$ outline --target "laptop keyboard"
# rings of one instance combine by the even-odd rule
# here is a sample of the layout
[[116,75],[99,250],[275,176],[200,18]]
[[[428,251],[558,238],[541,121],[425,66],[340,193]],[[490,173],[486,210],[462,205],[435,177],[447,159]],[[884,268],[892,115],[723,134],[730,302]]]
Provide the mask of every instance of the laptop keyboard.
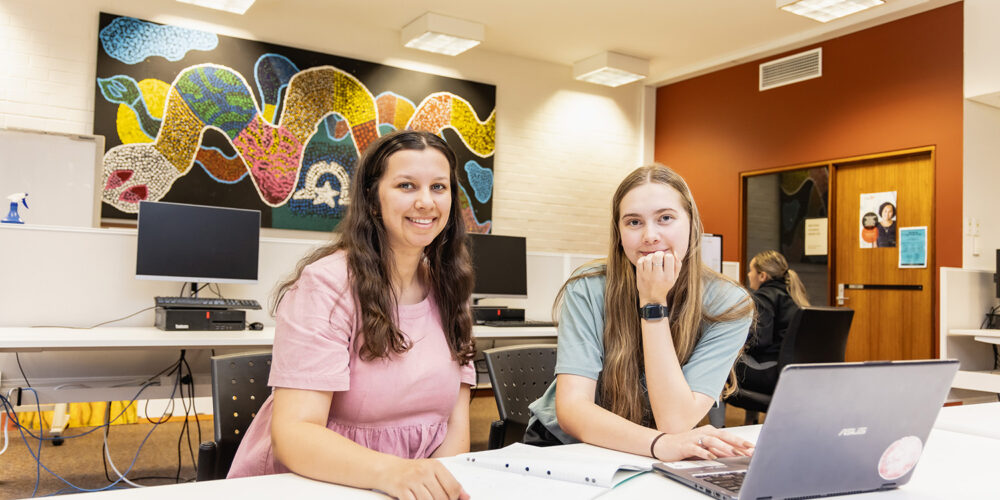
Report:
[[738,493],[742,484],[747,471],[742,471],[719,473],[712,473],[698,475],[694,476],[719,487],[734,493]]

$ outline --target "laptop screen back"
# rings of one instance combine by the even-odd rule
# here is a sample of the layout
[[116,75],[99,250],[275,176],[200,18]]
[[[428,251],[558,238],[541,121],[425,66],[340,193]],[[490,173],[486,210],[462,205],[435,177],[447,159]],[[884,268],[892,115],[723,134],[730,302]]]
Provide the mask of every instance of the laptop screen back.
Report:
[[955,360],[790,365],[782,372],[740,494],[740,498],[807,496],[894,488],[909,481],[923,446],[946,397],[958,366]]

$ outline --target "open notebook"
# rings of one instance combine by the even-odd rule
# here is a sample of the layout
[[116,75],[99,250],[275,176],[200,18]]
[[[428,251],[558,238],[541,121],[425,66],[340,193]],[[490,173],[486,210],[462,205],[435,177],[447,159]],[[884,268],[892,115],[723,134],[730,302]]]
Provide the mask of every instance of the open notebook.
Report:
[[521,492],[524,498],[594,498],[641,473],[649,471],[657,460],[582,444],[554,447],[538,447],[517,443],[501,449],[470,453],[442,459],[443,463],[472,497],[478,500],[492,498],[517,498]]

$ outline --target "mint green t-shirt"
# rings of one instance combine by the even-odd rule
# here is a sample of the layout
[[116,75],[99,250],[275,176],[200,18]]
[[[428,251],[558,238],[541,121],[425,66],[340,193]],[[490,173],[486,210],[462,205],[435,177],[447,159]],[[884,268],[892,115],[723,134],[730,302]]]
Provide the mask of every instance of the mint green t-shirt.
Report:
[[[604,356],[603,344],[605,275],[599,275],[575,280],[566,287],[560,316],[555,374],[572,374],[597,380],[603,368]],[[748,314],[745,318],[719,323],[702,323],[701,335],[687,363],[682,366],[682,372],[691,390],[718,399],[737,356],[746,341],[753,315]],[[703,306],[710,315],[721,314],[742,301],[749,300],[749,294],[741,287],[727,280],[710,277],[704,279]],[[544,394],[529,406],[532,413],[530,424],[538,420],[555,436],[566,444],[580,442],[560,429],[556,416],[555,405],[556,381],[552,382]],[[636,391],[645,391],[637,386]]]

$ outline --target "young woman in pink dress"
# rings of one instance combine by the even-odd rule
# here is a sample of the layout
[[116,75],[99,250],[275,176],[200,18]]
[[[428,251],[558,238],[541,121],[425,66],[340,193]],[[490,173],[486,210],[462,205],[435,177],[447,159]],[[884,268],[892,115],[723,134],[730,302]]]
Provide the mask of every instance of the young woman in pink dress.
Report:
[[475,383],[469,302],[472,288],[472,273],[458,198],[457,160],[442,138],[426,132],[403,131],[380,138],[359,160],[350,191],[350,204],[337,241],[316,250],[300,262],[293,278],[278,286],[275,339],[269,385],[275,389],[256,416],[240,446],[229,474],[230,478],[291,471],[315,479],[362,488],[376,489],[398,498],[468,498],[459,484],[435,458],[469,451],[469,387]]

